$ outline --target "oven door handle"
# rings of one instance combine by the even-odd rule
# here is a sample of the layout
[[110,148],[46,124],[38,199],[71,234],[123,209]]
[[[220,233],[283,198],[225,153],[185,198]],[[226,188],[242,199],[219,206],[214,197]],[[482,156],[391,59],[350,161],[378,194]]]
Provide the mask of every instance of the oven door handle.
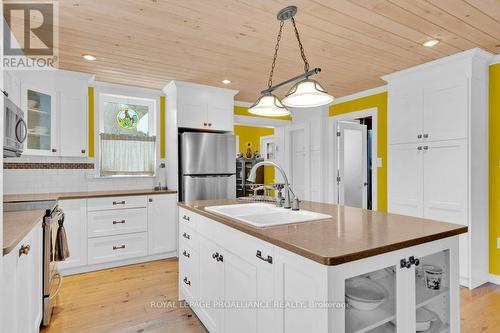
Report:
[[49,295],[49,301],[56,297],[60,292],[62,285],[63,279],[62,275],[58,272],[53,275],[52,279],[56,277],[58,278],[58,284],[56,289],[54,293]]

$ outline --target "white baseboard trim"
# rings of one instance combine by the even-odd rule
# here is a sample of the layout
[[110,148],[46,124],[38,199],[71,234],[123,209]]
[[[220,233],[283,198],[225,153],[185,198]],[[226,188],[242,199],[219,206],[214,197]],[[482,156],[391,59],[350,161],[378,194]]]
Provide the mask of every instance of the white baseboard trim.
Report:
[[500,285],[500,276],[498,275],[493,274],[489,274],[489,282],[497,285]]
[[116,267],[142,263],[146,262],[153,261],[170,258],[177,258],[177,251],[174,251],[166,253],[158,254],[145,257],[135,258],[99,264],[81,266],[64,269],[60,269],[61,276],[65,276],[83,273],[95,271]]

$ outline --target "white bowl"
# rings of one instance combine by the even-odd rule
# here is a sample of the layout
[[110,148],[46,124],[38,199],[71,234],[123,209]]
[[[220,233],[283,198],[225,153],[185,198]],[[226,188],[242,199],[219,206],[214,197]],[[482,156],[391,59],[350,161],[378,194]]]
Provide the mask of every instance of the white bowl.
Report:
[[375,309],[383,303],[388,298],[388,291],[381,285],[365,277],[356,277],[346,280],[345,293],[348,304],[357,309],[367,311]]
[[431,312],[425,308],[418,308],[416,312],[416,331],[419,332],[425,331],[429,330],[432,324],[432,321],[435,320],[435,315]]

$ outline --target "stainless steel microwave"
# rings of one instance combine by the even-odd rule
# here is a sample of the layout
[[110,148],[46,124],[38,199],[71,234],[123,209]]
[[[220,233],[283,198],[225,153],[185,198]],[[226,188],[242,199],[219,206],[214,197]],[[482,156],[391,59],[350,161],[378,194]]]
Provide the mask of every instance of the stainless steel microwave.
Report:
[[24,142],[27,136],[27,127],[24,118],[24,112],[6,96],[4,96],[4,140],[3,157],[20,157],[23,151]]

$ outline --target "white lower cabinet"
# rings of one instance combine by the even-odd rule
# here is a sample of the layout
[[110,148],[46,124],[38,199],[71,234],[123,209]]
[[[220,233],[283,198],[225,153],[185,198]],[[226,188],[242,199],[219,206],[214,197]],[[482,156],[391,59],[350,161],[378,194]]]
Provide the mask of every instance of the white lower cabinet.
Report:
[[176,210],[177,195],[173,194],[167,195],[152,195],[148,196],[147,218],[148,226],[148,255],[175,251],[177,248],[177,208]]
[[59,269],[62,270],[85,266],[87,265],[87,199],[76,199],[72,200],[60,200],[57,205],[62,209],[65,215],[64,226],[66,233],[70,253],[70,257],[64,261],[58,263]]
[[[458,249],[459,237],[455,236],[335,266],[324,265],[278,247],[187,210],[179,207],[179,298],[187,301],[210,333],[250,332],[314,333],[415,332],[417,311],[429,314],[433,318],[429,324],[433,333],[460,332],[459,307]],[[362,289],[365,283],[375,284],[386,296],[374,309],[360,309],[355,300],[356,295],[365,295],[366,291]]]
[[[4,310],[0,315],[2,325],[2,329],[6,332],[21,332],[31,333],[38,332],[42,318],[42,262],[43,258],[42,247],[42,228],[40,222],[35,227],[12,251],[3,258],[2,294],[0,299],[7,305]],[[21,248],[25,251],[20,252]]]
[[58,204],[65,214],[65,226],[70,254],[69,258],[58,264],[63,275],[92,271],[98,269],[119,266],[176,256],[177,244],[177,224],[176,193],[169,194],[137,195],[80,199],[59,200]]

